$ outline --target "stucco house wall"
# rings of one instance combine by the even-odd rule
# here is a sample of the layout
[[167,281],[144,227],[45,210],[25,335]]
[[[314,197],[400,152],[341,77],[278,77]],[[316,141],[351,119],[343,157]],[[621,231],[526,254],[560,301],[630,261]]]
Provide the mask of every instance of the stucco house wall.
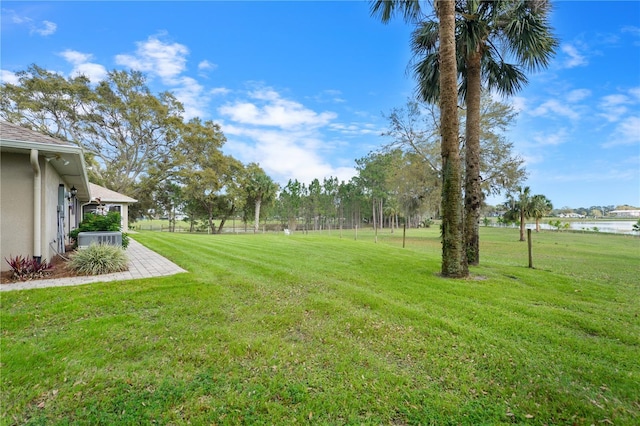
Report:
[[[18,255],[27,256],[34,254],[34,228],[33,224],[34,194],[34,174],[30,161],[29,155],[25,155],[10,153],[2,153],[0,163],[0,209],[1,213],[0,228],[1,235],[0,256],[2,271],[10,269],[9,265],[5,260]],[[44,157],[39,157],[41,189],[41,214],[39,219],[41,228],[40,251],[43,260],[50,260],[57,254],[58,234],[58,214],[59,186],[63,184],[65,192],[69,193],[69,187],[57,172]],[[68,206],[76,200],[64,198],[64,228],[65,244],[68,244],[68,232],[77,226],[76,214]]]
[[[0,270],[8,270],[9,266],[4,259],[14,255],[24,255],[32,252],[33,238],[33,224],[32,220],[33,204],[33,174],[28,155],[22,155],[14,153],[0,153],[0,209],[1,213],[0,228],[1,241],[0,250],[0,262],[2,266]],[[19,208],[12,208],[12,206],[22,206]]]
[[[82,151],[79,147],[15,125],[0,121],[0,270],[7,270],[11,268],[5,260],[18,255],[51,260],[59,248],[58,244],[64,239],[68,241],[68,231],[77,226],[79,218],[69,206],[82,202],[88,202],[90,198],[88,181]],[[62,202],[60,208],[65,217],[58,230],[58,212],[60,199]],[[39,169],[39,177],[35,178],[36,172],[31,161],[32,156]],[[69,193],[72,186],[79,190],[75,199]],[[39,183],[39,197],[35,196],[35,182]],[[37,208],[35,200],[39,200],[40,209]]]

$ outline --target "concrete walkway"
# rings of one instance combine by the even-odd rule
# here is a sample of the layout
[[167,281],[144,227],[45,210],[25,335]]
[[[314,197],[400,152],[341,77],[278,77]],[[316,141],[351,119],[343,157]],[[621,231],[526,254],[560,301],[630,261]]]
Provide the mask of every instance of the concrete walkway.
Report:
[[139,243],[130,237],[130,242],[125,254],[129,257],[129,270],[124,272],[92,276],[87,276],[52,279],[47,279],[13,283],[0,285],[0,291],[22,290],[51,287],[71,286],[91,283],[126,280],[172,275],[186,271],[170,261]]

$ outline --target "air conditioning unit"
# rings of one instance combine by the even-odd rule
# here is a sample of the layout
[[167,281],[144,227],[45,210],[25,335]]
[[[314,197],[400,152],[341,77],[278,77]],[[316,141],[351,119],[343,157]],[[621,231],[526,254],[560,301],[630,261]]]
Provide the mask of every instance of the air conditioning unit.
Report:
[[96,231],[92,232],[80,232],[78,235],[78,248],[81,249],[88,248],[92,244],[104,244],[109,245],[122,246],[122,233],[118,231]]

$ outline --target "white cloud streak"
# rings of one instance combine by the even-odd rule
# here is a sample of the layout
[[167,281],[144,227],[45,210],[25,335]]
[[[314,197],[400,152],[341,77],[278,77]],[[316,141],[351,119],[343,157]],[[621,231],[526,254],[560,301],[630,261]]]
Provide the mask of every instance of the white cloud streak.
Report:
[[587,98],[591,95],[591,91],[587,89],[577,89],[568,93],[567,97],[567,101],[572,103],[579,102]]
[[70,74],[73,76],[82,75],[86,76],[91,82],[95,83],[104,80],[108,73],[105,67],[99,64],[90,62],[93,58],[93,55],[72,50],[66,50],[60,53],[60,54],[65,60],[73,65],[73,68]]
[[545,102],[536,108],[529,112],[534,116],[560,116],[568,118],[572,120],[576,120],[580,118],[579,113],[575,111],[572,107],[565,105],[554,99]]
[[563,44],[560,49],[567,57],[564,61],[562,65],[565,68],[572,68],[587,65],[588,62],[585,56],[581,54],[575,46],[568,44]]
[[303,126],[307,128],[316,128],[326,125],[332,120],[336,118],[336,114],[332,112],[317,113],[297,102],[281,98],[278,93],[269,88],[250,92],[253,102],[245,101],[238,101],[226,104],[218,109],[219,113],[233,121],[241,124],[274,127],[286,129],[298,128]]
[[609,140],[601,146],[608,148],[630,145],[636,145],[640,146],[640,116],[636,115],[634,116],[630,116],[623,119],[617,124]]
[[206,60],[202,60],[198,65],[198,69],[202,71],[207,70],[214,70],[219,66]]
[[57,24],[51,21],[45,20],[38,22],[27,16],[20,15],[14,10],[2,8],[2,14],[7,17],[10,22],[14,24],[28,27],[29,31],[29,34],[36,34],[45,37],[54,34],[57,30]]

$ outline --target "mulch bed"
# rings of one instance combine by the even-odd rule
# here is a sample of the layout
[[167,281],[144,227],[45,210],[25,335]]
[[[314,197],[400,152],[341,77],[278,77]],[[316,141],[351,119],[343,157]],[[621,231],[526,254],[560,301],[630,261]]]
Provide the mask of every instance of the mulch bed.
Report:
[[[67,268],[66,265],[67,260],[58,255],[53,258],[51,262],[53,266],[52,270],[46,273],[46,275],[36,279],[52,279],[72,277],[81,276],[81,275],[72,270]],[[10,270],[8,271],[3,271],[0,275],[0,284],[7,285],[18,282],[23,282],[21,281],[16,281],[12,279],[12,271]],[[71,253],[67,252],[65,256],[67,257]]]

